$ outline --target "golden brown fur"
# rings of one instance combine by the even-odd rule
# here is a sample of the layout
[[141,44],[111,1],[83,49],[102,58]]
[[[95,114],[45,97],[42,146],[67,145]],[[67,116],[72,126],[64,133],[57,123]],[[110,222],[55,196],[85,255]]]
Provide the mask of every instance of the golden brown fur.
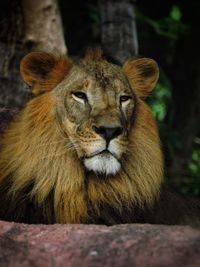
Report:
[[[134,212],[134,206],[142,210],[145,207],[150,208],[159,196],[163,175],[163,165],[162,154],[156,125],[149,107],[145,104],[141,98],[149,94],[155,85],[158,78],[158,68],[154,61],[146,59],[139,59],[138,63],[139,67],[131,60],[125,64],[123,69],[113,65],[104,60],[101,55],[90,52],[82,61],[72,64],[66,59],[58,59],[51,55],[44,53],[36,53],[29,55],[22,61],[21,68],[22,76],[26,83],[33,87],[33,91],[36,95],[18,115],[8,128],[1,143],[2,147],[0,154],[0,177],[1,193],[4,197],[6,206],[2,213],[17,203],[16,212],[20,205],[31,202],[36,209],[35,217],[37,217],[37,210],[41,210],[42,215],[47,217],[43,220],[30,220],[30,222],[86,223],[93,222],[103,222],[109,224],[120,222],[132,222],[137,221],[137,216]],[[121,169],[114,175],[104,175],[89,171],[85,167],[82,159],[90,154],[93,148],[92,144],[101,142],[101,137],[92,132],[91,127],[92,123],[114,123],[113,125],[120,123],[118,117],[119,111],[115,103],[105,98],[106,93],[102,93],[104,89],[98,89],[98,100],[92,106],[96,105],[88,116],[88,111],[83,111],[83,107],[70,98],[71,102],[64,105],[63,99],[70,99],[66,92],[72,86],[86,88],[93,94],[90,86],[98,88],[102,86],[109,87],[108,92],[112,93],[114,85],[118,93],[122,91],[122,86],[129,87],[128,80],[132,87],[134,100],[134,104],[128,104],[125,116],[127,120],[127,133],[115,139],[115,143],[118,147]],[[16,218],[20,221],[26,221],[26,215],[19,214],[15,216],[12,208],[12,214],[7,216],[0,213],[1,217],[12,220]],[[148,73],[142,73],[142,68],[148,65]],[[127,215],[127,219],[121,218],[124,211]],[[82,84],[76,83],[77,79],[82,81]],[[94,76],[96,69],[101,71]],[[48,215],[47,207],[50,211],[51,215]],[[50,66],[46,71],[46,65]],[[116,82],[112,78],[116,76]],[[52,64],[48,65],[49,60]]]

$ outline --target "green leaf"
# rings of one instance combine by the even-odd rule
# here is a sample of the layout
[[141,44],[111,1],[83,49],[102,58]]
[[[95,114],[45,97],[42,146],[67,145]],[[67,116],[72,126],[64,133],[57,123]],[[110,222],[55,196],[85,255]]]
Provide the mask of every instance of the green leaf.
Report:
[[179,22],[180,20],[181,22],[182,14],[182,13],[180,9],[177,5],[173,5],[171,10],[170,13],[170,17],[174,20]]
[[189,169],[193,175],[197,174],[198,170],[198,168],[197,164],[196,164],[193,162],[192,161],[189,165]]

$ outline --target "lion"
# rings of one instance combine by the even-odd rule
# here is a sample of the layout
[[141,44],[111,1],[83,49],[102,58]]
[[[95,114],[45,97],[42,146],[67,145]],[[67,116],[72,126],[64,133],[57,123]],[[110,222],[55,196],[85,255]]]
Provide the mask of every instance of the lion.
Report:
[[[147,222],[152,223],[168,223],[166,219],[157,216],[157,210],[164,210],[157,204],[162,202],[162,187],[164,174],[163,157],[157,126],[150,109],[144,100],[152,92],[159,78],[159,69],[157,63],[152,59],[146,58],[128,59],[122,67],[107,61],[99,49],[88,51],[83,59],[73,61],[66,57],[60,57],[44,52],[33,52],[24,57],[21,62],[20,69],[23,80],[32,90],[34,96],[18,114],[5,132],[1,141],[0,162],[0,195],[1,203],[0,218],[7,220],[28,223],[91,223],[111,225],[119,223]],[[176,215],[174,220],[170,219],[170,223],[178,223],[179,219]]]

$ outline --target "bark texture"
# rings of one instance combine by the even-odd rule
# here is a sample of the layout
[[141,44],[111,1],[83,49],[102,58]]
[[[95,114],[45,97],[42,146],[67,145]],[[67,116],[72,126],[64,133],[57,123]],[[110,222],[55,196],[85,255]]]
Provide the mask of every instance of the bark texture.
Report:
[[28,98],[29,93],[22,81],[19,74],[19,63],[22,57],[28,52],[28,48],[23,44],[23,38],[24,26],[23,15],[20,3],[13,0],[1,3],[0,4],[0,8],[5,12],[2,12],[0,18],[3,22],[0,26],[0,73],[0,107],[7,106],[18,107],[23,105]]
[[24,35],[24,39],[25,43],[32,47],[33,50],[41,50],[50,51],[56,52],[60,54],[66,54],[67,51],[64,39],[63,30],[60,14],[58,7],[57,1],[55,0],[22,0],[22,5],[24,16],[25,30]]
[[56,0],[42,0],[38,1],[24,0],[11,0],[9,1],[4,1],[0,3],[0,21],[2,22],[0,25],[0,85],[1,83],[0,92],[0,107],[22,107],[31,96],[31,91],[23,84],[19,71],[19,65],[22,57],[32,50],[41,50],[57,52],[65,54],[67,50],[64,41],[63,32],[60,17]]
[[101,40],[103,48],[106,53],[122,63],[128,58],[138,55],[138,42],[136,24],[135,17],[134,6],[132,2],[128,0],[117,1],[111,0],[99,0],[99,4],[101,19]]
[[2,134],[3,136],[3,134],[11,121],[12,121],[13,117],[17,114],[18,110],[16,109],[10,109],[4,108],[0,108],[0,139]]

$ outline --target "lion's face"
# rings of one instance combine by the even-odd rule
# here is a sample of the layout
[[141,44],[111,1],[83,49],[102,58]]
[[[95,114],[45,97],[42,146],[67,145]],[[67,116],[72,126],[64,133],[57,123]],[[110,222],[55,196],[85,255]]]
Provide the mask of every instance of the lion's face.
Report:
[[[31,53],[22,63],[21,71],[25,81],[29,84],[33,86],[33,91],[40,93],[46,90],[48,84],[55,88],[50,93],[55,99],[55,115],[60,127],[66,133],[73,146],[65,149],[75,149],[78,156],[88,170],[101,174],[112,175],[116,174],[121,168],[121,159],[123,155],[129,148],[129,134],[133,127],[134,123],[134,115],[136,111],[138,98],[148,94],[153,88],[158,78],[158,69],[156,64],[153,60],[147,59],[130,60],[126,62],[123,68],[112,64],[101,58],[87,57],[83,60],[75,64],[67,63],[67,59],[63,59],[57,60],[51,55],[44,53]],[[47,68],[47,73],[44,72]]]
[[74,66],[69,74],[63,81],[61,85],[55,90],[55,94],[59,96],[59,105],[63,106],[58,108],[58,116],[61,117],[63,122],[62,127],[64,127],[79,156],[87,169],[99,173],[114,174],[120,170],[120,158],[126,150],[128,146],[128,133],[133,121],[133,115],[136,102],[136,98],[125,75],[120,67],[111,64],[103,60],[98,65],[93,62],[87,64],[83,62]]

